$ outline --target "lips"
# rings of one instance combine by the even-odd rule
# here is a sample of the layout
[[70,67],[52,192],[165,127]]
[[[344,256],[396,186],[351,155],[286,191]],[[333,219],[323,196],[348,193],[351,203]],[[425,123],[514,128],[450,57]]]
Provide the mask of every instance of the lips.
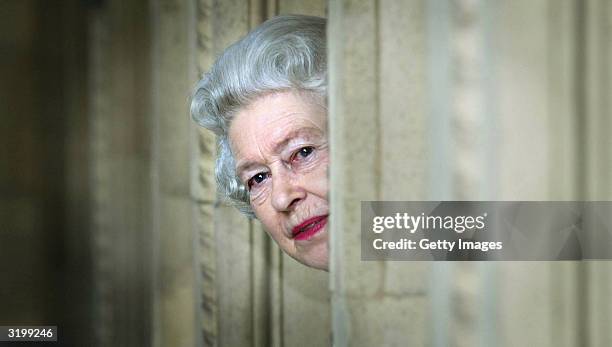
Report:
[[303,222],[292,229],[292,234],[295,240],[307,240],[311,238],[322,229],[326,225],[328,216],[324,215],[307,219]]

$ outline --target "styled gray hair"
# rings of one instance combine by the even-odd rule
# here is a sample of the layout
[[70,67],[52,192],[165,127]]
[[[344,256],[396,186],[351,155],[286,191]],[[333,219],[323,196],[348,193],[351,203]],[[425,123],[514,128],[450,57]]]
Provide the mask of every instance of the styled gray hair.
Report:
[[217,154],[215,174],[219,195],[247,216],[255,217],[250,205],[249,192],[236,175],[235,160],[231,151],[228,135],[229,126],[235,114],[259,97],[276,92],[292,90],[309,93],[318,96],[318,100],[325,106],[327,87],[326,45],[325,33],[327,21],[323,18],[298,15],[286,15],[272,18],[226,49],[196,86],[191,105],[191,115],[198,124],[214,132],[217,137]]

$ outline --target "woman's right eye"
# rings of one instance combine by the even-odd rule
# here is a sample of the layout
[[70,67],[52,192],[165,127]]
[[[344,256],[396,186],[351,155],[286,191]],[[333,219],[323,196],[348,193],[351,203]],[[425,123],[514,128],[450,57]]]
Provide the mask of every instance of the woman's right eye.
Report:
[[256,174],[247,181],[249,190],[253,188],[258,186],[260,184],[268,177],[268,173],[264,172],[262,172]]

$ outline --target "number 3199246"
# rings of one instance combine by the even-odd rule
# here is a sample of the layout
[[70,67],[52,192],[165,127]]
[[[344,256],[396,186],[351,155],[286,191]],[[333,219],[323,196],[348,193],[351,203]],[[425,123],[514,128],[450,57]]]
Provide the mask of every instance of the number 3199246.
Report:
[[37,338],[39,337],[52,338],[54,333],[52,329],[43,329],[33,328],[25,329],[27,328],[16,329],[10,328],[12,329],[8,329],[8,338],[19,338],[30,337]]

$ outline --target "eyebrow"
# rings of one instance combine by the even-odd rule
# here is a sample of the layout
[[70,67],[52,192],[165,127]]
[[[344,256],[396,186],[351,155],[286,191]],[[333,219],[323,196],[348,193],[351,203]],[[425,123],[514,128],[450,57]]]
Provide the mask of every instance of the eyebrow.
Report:
[[[292,140],[296,137],[305,134],[312,135],[318,133],[322,134],[321,130],[313,127],[305,127],[297,129],[291,131],[280,141],[274,145],[273,149],[273,153],[278,153]],[[260,163],[253,161],[246,161],[239,163],[236,168],[236,174],[239,178],[242,172],[254,166],[260,165]]]

